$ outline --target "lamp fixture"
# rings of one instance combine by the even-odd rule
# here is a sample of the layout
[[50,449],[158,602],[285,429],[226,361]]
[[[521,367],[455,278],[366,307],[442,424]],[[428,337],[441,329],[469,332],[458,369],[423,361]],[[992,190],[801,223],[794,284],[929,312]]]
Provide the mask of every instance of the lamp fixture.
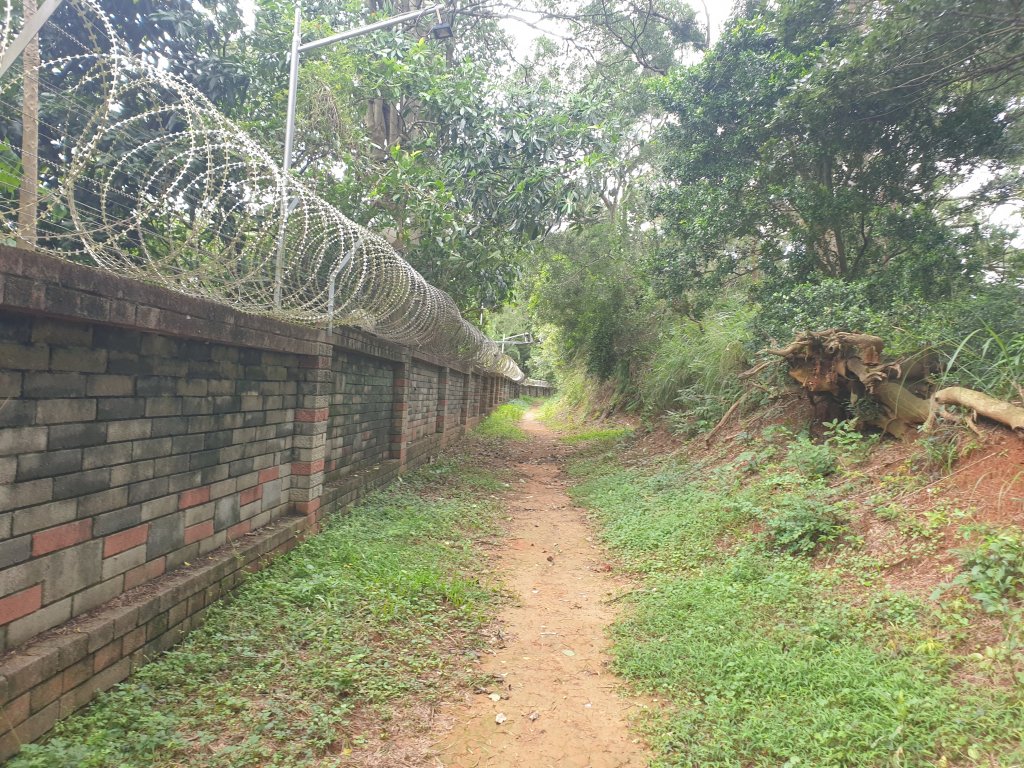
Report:
[[453,38],[453,31],[450,22],[444,21],[441,15],[440,6],[436,7],[437,17],[437,21],[432,27],[430,31],[431,36],[437,40],[443,40]]

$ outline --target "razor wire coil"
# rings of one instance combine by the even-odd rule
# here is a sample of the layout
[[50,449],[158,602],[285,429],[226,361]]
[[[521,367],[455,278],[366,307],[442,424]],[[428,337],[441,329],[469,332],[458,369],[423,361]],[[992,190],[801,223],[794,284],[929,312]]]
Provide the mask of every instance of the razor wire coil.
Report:
[[[462,361],[520,382],[526,378],[516,364],[492,341],[463,318],[451,296],[428,283],[384,238],[352,221],[298,179],[284,173],[270,155],[191,84],[139,56],[130,54],[96,0],[67,0],[81,20],[94,49],[42,61],[38,73],[41,99],[64,106],[68,125],[45,125],[51,133],[62,132],[68,144],[55,188],[45,190],[47,208],[62,206],[68,214],[59,232],[45,231],[36,240],[37,249],[238,309],[295,323],[360,327],[384,339]],[[17,33],[11,0],[6,0],[0,15],[0,56]],[[0,198],[0,223],[11,237],[16,232],[17,205],[8,194]],[[0,105],[16,108],[17,69],[13,67],[0,83]],[[283,244],[284,261],[277,266],[278,243]]]

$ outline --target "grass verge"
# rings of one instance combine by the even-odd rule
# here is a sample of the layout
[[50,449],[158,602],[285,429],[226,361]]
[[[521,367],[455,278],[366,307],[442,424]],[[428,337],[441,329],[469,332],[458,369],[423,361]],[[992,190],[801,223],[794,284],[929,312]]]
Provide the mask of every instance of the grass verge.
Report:
[[519,422],[532,403],[532,399],[520,398],[498,407],[477,426],[473,433],[480,437],[513,440],[527,440],[527,434],[519,427]]
[[856,541],[844,541],[842,490],[824,481],[804,446],[794,446],[782,461],[773,462],[771,449],[756,446],[730,463],[718,466],[668,459],[644,469],[621,466],[621,449],[598,444],[585,448],[569,469],[576,478],[574,498],[597,514],[605,540],[630,567],[644,574],[644,586],[632,596],[630,608],[614,628],[615,669],[639,688],[663,698],[669,705],[648,727],[658,766],[871,766],[1024,765],[1024,686],[991,684],[979,661],[960,655],[934,631],[934,605],[876,586],[867,600],[845,593],[842,567],[824,568],[814,554],[845,549],[848,561],[857,564]]
[[28,746],[7,764],[12,768],[128,768],[156,766],[282,767],[353,765],[366,737],[382,738],[396,700],[434,701],[458,681],[460,665],[452,660],[481,643],[479,628],[490,619],[497,592],[479,582],[474,570],[476,538],[493,533],[496,510],[493,494],[505,487],[495,476],[460,457],[436,463],[405,477],[401,483],[367,497],[348,514],[330,519],[324,531],[248,579],[231,601],[212,607],[205,625],[176,648],[56,727],[46,743]]

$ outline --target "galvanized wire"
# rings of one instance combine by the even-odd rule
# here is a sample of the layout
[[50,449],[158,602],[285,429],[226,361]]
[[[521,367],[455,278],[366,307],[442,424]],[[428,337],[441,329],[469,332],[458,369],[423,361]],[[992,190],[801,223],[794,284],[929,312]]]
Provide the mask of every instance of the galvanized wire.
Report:
[[[95,0],[68,0],[88,28],[89,51],[44,61],[39,69],[41,102],[63,111],[69,116],[62,125],[46,126],[51,133],[63,132],[65,166],[57,171],[58,187],[46,192],[45,209],[67,211],[60,223],[43,228],[36,244],[38,249],[162,286],[184,294],[210,299],[244,311],[304,324],[357,326],[388,340],[466,362],[517,381],[525,379],[517,364],[463,317],[449,295],[428,283],[384,238],[355,223],[295,177],[283,174],[274,158],[189,83],[128,51]],[[0,84],[0,99],[6,109],[16,109],[20,68],[14,67]],[[0,55],[17,33],[9,0],[0,14]],[[10,195],[0,198],[0,223],[13,234],[18,210]],[[280,270],[276,263],[279,242],[284,245]]]

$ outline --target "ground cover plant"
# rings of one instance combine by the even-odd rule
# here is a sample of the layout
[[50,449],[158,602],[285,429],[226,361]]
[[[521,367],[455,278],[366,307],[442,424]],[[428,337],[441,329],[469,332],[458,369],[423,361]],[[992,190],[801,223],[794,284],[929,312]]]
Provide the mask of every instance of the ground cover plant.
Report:
[[[642,574],[642,585],[629,597],[629,609],[614,629],[614,668],[634,685],[669,704],[646,724],[658,766],[873,766],[1018,765],[1024,761],[1024,687],[987,675],[985,665],[1000,661],[958,648],[937,628],[943,618],[934,603],[885,587],[862,550],[849,526],[839,462],[824,454],[850,451],[838,442],[814,448],[782,430],[765,441],[752,436],[745,452],[731,459],[662,457],[626,467],[621,447],[597,443],[582,449],[570,466],[576,501],[594,511],[604,539],[628,568]],[[990,573],[993,545],[968,562],[975,572]],[[975,621],[983,608],[958,604],[956,620]],[[852,577],[873,585],[857,594],[846,587]]]
[[[7,764],[12,768],[109,768],[215,766],[221,768],[355,765],[362,742],[385,737],[398,704],[435,701],[461,681],[459,658],[482,642],[479,630],[492,617],[498,594],[493,586],[481,584],[474,569],[476,539],[493,535],[497,505],[494,494],[506,487],[495,473],[460,455],[443,459],[403,478],[396,486],[372,494],[347,513],[329,519],[323,531],[248,579],[231,600],[212,607],[205,625],[178,647],[105,694],[87,709],[58,724],[44,744],[28,746]],[[512,422],[501,415],[494,417],[506,432]],[[495,434],[495,424],[488,420],[482,432]]]
[[523,398],[514,400],[498,407],[476,428],[476,434],[485,438],[491,438],[521,440],[526,440],[526,433],[519,427],[518,423],[530,405],[530,399]]

